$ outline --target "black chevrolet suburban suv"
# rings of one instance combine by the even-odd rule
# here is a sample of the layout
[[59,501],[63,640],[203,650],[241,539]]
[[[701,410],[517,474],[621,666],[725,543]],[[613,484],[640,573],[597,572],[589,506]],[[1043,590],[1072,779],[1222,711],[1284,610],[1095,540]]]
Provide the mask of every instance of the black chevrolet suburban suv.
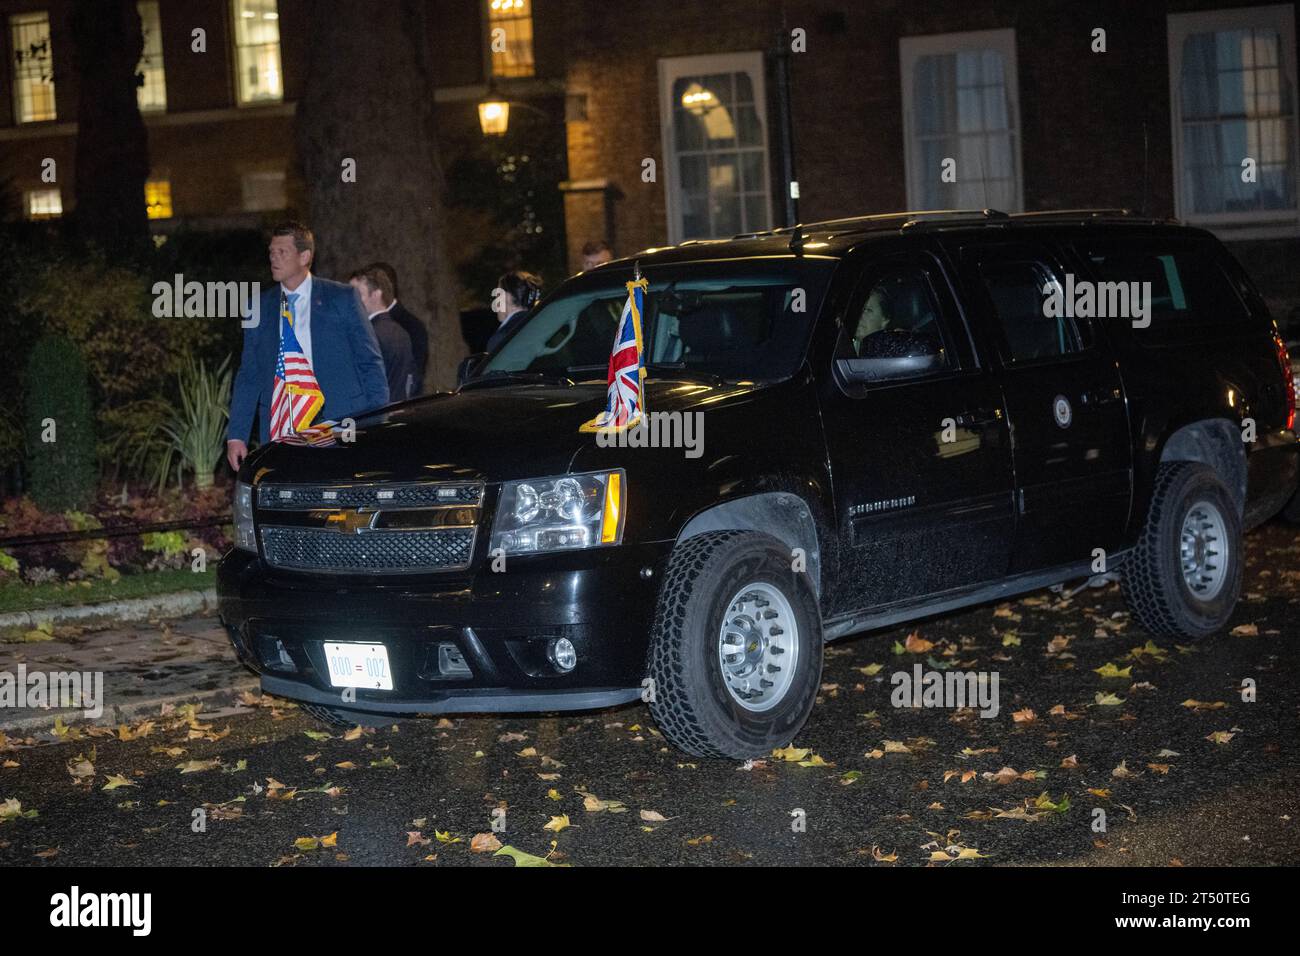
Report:
[[[1202,639],[1222,631],[1241,592],[1243,532],[1281,510],[1297,487],[1295,391],[1286,348],[1253,283],[1210,233],[1117,210],[1012,215],[980,210],[859,217],[646,251],[566,280],[493,352],[479,358],[456,391],[390,406],[358,421],[355,440],[330,448],[266,445],[249,456],[237,477],[236,546],[219,565],[220,613],[241,659],[261,675],[262,687],[333,723],[372,723],[402,715],[588,709],[645,699],[664,737],[693,755],[748,758],[789,743],[808,717],[819,687],[823,641],[1074,580],[1117,574],[1136,622],[1150,633]],[[645,426],[617,435],[579,430],[604,407],[610,348],[632,277],[644,276]]]

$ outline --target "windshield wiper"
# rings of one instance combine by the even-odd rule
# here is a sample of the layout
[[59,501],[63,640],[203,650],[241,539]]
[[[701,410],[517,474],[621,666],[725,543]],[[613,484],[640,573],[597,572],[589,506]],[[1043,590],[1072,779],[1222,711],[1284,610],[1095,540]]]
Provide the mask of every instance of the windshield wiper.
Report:
[[725,379],[716,373],[681,363],[654,363],[646,366],[648,372],[662,372],[674,377],[702,379],[716,385],[725,384]]
[[491,370],[467,380],[461,387],[466,387],[477,384],[509,383],[522,381],[552,384],[559,384],[571,387],[576,383],[566,375],[557,371],[495,370]]

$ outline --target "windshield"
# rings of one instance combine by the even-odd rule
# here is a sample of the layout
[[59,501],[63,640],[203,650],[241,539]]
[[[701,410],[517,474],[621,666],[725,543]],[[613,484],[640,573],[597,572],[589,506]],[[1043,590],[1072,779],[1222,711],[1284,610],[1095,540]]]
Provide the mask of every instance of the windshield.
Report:
[[[652,375],[656,368],[707,374],[730,381],[762,381],[786,378],[800,367],[809,333],[834,261],[804,259],[787,263],[748,263],[748,271],[732,263],[655,270],[660,274],[649,274],[642,326],[645,361]],[[630,268],[576,280],[567,295],[564,288],[518,328],[512,336],[476,370],[475,378],[512,373],[539,373],[604,379],[619,318],[627,298],[626,282],[631,279]]]

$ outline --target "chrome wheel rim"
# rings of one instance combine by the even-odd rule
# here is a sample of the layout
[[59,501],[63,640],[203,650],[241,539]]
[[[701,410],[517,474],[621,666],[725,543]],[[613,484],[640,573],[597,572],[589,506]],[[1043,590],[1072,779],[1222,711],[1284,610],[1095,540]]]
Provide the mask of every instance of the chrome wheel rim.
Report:
[[719,633],[718,658],[727,692],[740,706],[751,712],[763,712],[778,705],[790,688],[798,663],[799,647],[797,623],[789,602],[777,587],[763,582],[753,582],[740,589],[729,601]]
[[1184,518],[1180,538],[1180,561],[1184,579],[1193,596],[1207,602],[1217,596],[1225,583],[1230,554],[1230,546],[1222,513],[1216,504],[1202,500],[1194,503],[1188,510]]

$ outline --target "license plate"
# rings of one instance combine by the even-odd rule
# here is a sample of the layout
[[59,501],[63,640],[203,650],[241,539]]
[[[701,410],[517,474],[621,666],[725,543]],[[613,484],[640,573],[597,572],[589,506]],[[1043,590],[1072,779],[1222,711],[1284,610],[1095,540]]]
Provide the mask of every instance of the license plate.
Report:
[[381,644],[336,643],[324,643],[323,647],[328,664],[331,684],[336,687],[347,687],[392,690],[393,684],[387,649]]

